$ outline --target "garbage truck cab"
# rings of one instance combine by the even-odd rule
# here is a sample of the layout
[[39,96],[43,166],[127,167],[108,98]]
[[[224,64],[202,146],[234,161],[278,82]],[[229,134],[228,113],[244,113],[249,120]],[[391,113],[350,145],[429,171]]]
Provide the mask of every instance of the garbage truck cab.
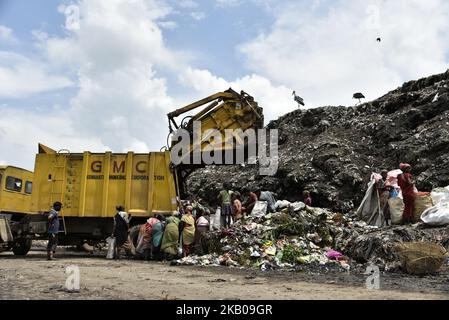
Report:
[[17,255],[28,251],[31,246],[31,242],[27,241],[19,240],[12,227],[18,223],[31,212],[31,202],[33,187],[33,172],[13,166],[0,166],[0,252],[8,250],[12,248]]

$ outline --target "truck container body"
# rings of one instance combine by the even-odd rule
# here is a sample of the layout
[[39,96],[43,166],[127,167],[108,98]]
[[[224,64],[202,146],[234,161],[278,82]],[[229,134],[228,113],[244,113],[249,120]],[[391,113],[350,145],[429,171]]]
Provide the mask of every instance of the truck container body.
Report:
[[55,201],[63,202],[62,217],[92,218],[111,218],[116,214],[116,205],[123,205],[126,211],[134,217],[146,218],[156,213],[171,215],[177,208],[177,191],[174,174],[170,167],[170,152],[153,152],[146,154],[137,154],[130,152],[126,154],[107,153],[58,153],[46,147],[41,145],[39,154],[36,155],[34,179],[35,179],[35,191],[33,195],[31,211],[35,213],[48,211],[51,206]]

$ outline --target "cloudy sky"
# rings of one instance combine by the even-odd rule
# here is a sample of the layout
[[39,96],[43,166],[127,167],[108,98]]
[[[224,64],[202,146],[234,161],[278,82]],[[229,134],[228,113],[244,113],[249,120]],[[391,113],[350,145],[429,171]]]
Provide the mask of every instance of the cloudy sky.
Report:
[[405,81],[445,71],[449,65],[449,0],[164,0],[0,0],[0,162],[32,169],[38,141],[57,149],[124,152],[130,150],[138,152],[158,151],[165,143],[168,132],[166,113],[216,92],[232,87],[236,90],[245,90],[256,98],[270,120],[297,108],[290,93],[294,90],[305,99],[308,107],[328,105],[353,105],[352,94],[360,90],[371,100],[399,86]]

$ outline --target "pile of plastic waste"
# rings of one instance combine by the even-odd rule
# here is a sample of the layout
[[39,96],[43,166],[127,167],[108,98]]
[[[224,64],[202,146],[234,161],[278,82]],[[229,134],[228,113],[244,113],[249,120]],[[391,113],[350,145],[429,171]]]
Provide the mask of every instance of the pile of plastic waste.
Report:
[[302,202],[290,203],[283,201],[283,206],[278,203],[279,212],[273,213],[255,213],[242,221],[238,221],[229,229],[211,231],[207,236],[207,246],[206,250],[209,254],[201,257],[191,256],[176,261],[175,263],[181,265],[221,265],[239,267],[255,267],[263,270],[284,268],[293,269],[306,265],[334,266],[346,271],[350,269],[350,258],[341,253],[338,249],[346,246],[349,238],[355,234],[360,234],[377,228],[368,226],[363,222],[355,222],[351,219],[339,213],[333,213],[324,209],[306,207]]
[[291,203],[283,200],[283,205],[277,204],[278,212],[274,213],[258,212],[241,221],[236,222],[230,229],[213,230],[206,235],[207,241],[206,256],[189,256],[172,263],[180,265],[221,266],[257,268],[263,270],[283,269],[288,270],[334,270],[347,271],[353,269],[363,268],[369,264],[374,264],[386,271],[394,271],[400,269],[400,260],[394,248],[396,244],[404,242],[421,241],[427,241],[441,244],[447,247],[449,243],[449,228],[427,228],[422,224],[407,226],[397,226],[380,228],[368,225],[364,222],[355,220],[346,215],[332,212],[326,209],[306,207],[302,202]]

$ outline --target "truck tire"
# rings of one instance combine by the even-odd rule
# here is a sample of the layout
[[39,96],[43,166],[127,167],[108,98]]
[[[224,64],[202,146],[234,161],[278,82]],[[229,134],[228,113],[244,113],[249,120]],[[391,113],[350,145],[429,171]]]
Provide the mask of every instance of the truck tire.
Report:
[[14,255],[19,256],[24,256],[30,251],[32,243],[32,240],[28,239],[22,239],[15,242],[14,241],[13,250]]

